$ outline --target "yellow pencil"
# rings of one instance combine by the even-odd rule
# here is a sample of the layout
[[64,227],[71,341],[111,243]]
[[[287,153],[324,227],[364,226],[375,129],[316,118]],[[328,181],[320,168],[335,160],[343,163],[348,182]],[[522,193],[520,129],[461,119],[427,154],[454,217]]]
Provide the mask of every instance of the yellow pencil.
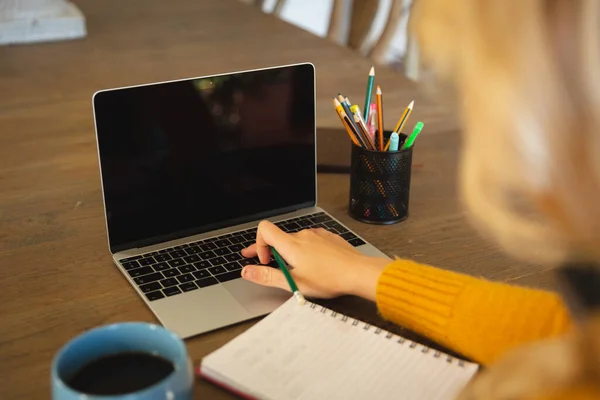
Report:
[[361,145],[356,137],[355,133],[349,118],[339,101],[335,98],[332,98],[334,107],[348,134],[355,145],[361,147]]
[[400,133],[406,123],[409,117],[412,112],[414,104],[414,99],[407,107],[404,111],[396,126],[393,132]]

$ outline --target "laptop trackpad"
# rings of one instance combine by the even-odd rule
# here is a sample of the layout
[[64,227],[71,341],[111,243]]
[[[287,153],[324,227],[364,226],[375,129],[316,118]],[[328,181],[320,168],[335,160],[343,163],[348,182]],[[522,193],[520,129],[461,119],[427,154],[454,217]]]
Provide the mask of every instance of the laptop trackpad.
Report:
[[237,279],[232,281],[227,282],[223,285],[240,304],[243,307],[252,314],[257,316],[269,313],[277,308],[291,297],[291,293],[281,289],[264,287],[247,281],[243,279]]

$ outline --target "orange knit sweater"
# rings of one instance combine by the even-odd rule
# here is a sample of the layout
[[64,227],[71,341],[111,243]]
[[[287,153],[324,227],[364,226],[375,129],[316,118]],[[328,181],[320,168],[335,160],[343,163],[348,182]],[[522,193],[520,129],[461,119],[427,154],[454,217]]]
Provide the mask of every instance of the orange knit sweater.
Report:
[[384,270],[378,281],[376,299],[379,311],[383,317],[423,335],[483,365],[490,364],[509,349],[530,342],[563,334],[570,328],[571,320],[559,296],[555,293],[493,282],[404,260],[396,260]]
[[522,344],[565,333],[570,324],[570,318],[559,296],[554,293],[493,282],[404,260],[397,260],[386,267],[379,280],[377,290],[377,302],[379,310],[383,317],[417,332],[482,364],[489,364],[509,349]]

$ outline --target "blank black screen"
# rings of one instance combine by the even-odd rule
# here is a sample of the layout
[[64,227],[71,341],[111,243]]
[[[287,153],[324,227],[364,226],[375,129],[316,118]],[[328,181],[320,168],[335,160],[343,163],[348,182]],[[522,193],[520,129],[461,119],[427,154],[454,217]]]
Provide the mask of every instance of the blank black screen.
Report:
[[310,63],[271,69],[149,85],[100,92],[93,96],[102,180],[111,250],[116,251],[136,245],[143,245],[219,228],[232,223],[240,223],[284,211],[314,205],[316,201],[315,158],[315,113],[314,70]]

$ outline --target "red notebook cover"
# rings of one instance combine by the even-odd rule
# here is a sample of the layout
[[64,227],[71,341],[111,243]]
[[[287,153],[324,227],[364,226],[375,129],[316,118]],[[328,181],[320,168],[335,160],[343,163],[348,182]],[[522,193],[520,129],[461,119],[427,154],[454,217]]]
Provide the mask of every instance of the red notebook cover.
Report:
[[210,382],[215,385],[220,387],[242,398],[249,400],[260,400],[257,398],[253,397],[234,388],[226,384],[204,374],[201,369],[201,365],[196,368],[196,375],[201,378]]

